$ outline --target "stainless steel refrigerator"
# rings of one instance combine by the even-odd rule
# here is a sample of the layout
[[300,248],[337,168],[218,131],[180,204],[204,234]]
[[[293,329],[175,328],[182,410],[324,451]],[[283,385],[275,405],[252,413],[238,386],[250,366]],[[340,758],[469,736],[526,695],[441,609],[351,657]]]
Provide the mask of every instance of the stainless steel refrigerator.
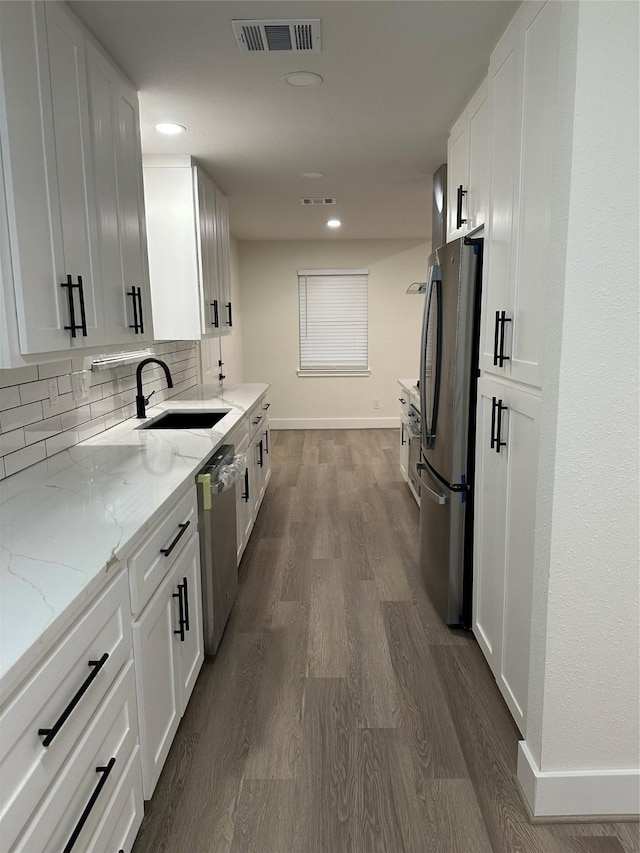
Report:
[[420,558],[421,570],[430,598],[443,619],[450,625],[470,626],[473,541],[473,479],[475,459],[475,415],[477,391],[480,296],[483,240],[462,238],[439,248],[430,257],[422,330],[420,372],[421,417],[420,492]]

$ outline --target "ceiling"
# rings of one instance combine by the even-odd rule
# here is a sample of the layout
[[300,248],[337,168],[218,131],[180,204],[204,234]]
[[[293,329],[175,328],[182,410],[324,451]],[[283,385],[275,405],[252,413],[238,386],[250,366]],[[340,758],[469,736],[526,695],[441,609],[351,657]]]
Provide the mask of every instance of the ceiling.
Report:
[[[446,158],[447,133],[486,73],[490,52],[519,4],[515,2],[476,0],[307,0],[284,2],[265,0],[179,0],[78,0],[68,3],[139,88],[143,153],[147,154],[184,153],[193,154],[229,198],[232,233],[239,239],[430,238],[431,175]],[[232,31],[232,19],[316,18],[321,18],[323,52],[304,55],[293,53],[241,54]],[[299,70],[316,72],[324,78],[323,85],[297,89],[282,82],[283,74]],[[185,125],[188,131],[178,137],[162,137],[153,126],[165,120]],[[300,207],[301,196],[336,196],[336,207]],[[344,224],[337,232],[326,228],[329,216],[337,216]],[[301,179],[302,171],[324,171],[323,179]]]

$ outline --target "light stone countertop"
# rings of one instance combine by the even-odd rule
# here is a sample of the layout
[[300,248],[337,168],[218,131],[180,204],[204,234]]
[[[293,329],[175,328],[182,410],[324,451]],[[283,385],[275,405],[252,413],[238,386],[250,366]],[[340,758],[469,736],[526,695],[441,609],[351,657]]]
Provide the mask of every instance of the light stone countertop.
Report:
[[143,537],[178,494],[194,481],[195,475],[242,417],[270,387],[261,383],[226,385],[222,394],[217,386],[198,386],[146,410],[149,420],[164,410],[227,409],[231,410],[210,430],[143,430],[138,419],[129,420],[0,482],[0,696],[5,700],[19,681],[115,573],[122,567],[133,545]]

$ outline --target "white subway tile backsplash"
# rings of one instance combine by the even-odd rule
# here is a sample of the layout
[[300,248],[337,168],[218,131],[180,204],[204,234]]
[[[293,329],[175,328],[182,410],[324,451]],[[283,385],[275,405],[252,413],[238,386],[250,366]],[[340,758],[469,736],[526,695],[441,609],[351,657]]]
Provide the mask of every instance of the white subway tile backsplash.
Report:
[[85,405],[65,413],[61,415],[62,427],[63,430],[68,430],[91,419],[90,405]]
[[0,410],[4,410],[22,405],[21,404],[19,386],[15,386],[11,387],[0,389]]
[[20,399],[22,404],[26,404],[50,398],[49,397],[49,385],[47,380],[41,380],[39,381],[31,382],[20,385]]
[[[0,480],[46,458],[52,456],[135,415],[135,376],[137,365],[133,363],[90,373],[90,398],[80,401],[73,400],[70,371],[88,369],[90,360],[84,356],[41,365],[0,371]],[[164,371],[158,365],[150,365],[145,368],[143,376],[145,396],[155,389],[151,404],[167,399],[196,384],[196,345],[192,342],[164,342],[154,347],[156,354],[168,363],[175,385],[168,390]],[[49,403],[49,379],[57,379],[59,397],[55,407]]]
[[34,365],[17,368],[0,370],[0,388],[18,385],[25,382],[33,381],[38,379],[38,365]]
[[39,421],[24,427],[25,438],[27,445],[35,443],[46,439],[62,431],[61,416],[57,416]]
[[0,456],[3,456],[15,451],[24,447],[26,442],[23,428],[0,434]]
[[6,476],[16,473],[46,458],[46,451],[44,443],[39,443],[24,448],[8,455],[4,456]]
[[0,427],[3,433],[34,422],[43,418],[42,404],[38,401],[27,405],[23,405],[0,412]]

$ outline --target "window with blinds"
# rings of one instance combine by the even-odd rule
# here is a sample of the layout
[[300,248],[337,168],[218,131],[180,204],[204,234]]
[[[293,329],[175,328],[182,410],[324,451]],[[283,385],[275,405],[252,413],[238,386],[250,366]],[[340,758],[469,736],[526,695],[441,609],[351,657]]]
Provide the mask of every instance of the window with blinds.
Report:
[[368,373],[368,270],[298,270],[299,292],[299,328],[300,374],[327,373]]

